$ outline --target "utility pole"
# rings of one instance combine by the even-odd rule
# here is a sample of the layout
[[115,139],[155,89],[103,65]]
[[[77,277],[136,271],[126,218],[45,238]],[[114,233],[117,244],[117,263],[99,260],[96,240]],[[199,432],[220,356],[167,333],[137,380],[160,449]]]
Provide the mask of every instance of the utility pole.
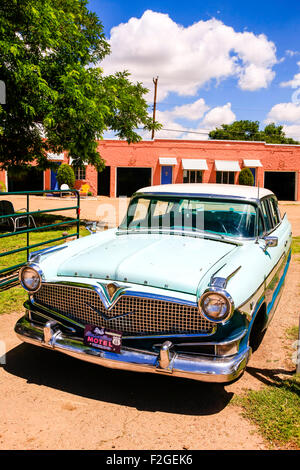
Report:
[[[155,122],[156,106],[157,96],[157,92],[158,78],[157,76],[155,80],[153,77],[154,89],[154,96],[153,113],[153,123]],[[152,131],[152,141],[154,138],[154,128]]]

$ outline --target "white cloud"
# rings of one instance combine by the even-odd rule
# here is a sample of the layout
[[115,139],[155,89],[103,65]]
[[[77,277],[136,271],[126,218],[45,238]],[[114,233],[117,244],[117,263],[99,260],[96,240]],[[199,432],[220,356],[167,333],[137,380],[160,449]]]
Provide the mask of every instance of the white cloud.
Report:
[[300,123],[298,124],[288,125],[284,125],[283,127],[283,131],[284,131],[287,137],[292,138],[295,140],[300,141]]
[[290,50],[286,50],[285,53],[286,55],[290,57],[294,57],[295,55],[299,55],[300,53],[299,51]]
[[213,129],[222,125],[223,124],[230,124],[235,121],[236,117],[234,113],[232,112],[231,107],[231,103],[227,103],[227,104],[223,106],[219,106],[212,109],[206,114],[201,124],[208,128]]
[[266,122],[270,123],[271,122],[277,122],[275,123],[281,122],[300,123],[300,105],[292,102],[286,103],[280,103],[273,106],[268,115]]
[[252,91],[262,88],[267,88],[275,76],[275,72],[270,69],[266,69],[265,67],[257,65],[253,63],[245,67],[241,74],[239,81],[240,89]]
[[[290,137],[300,142],[300,73],[296,73],[291,81],[283,82],[279,86],[286,87],[296,88],[291,97],[291,102],[279,103],[273,106],[269,112],[265,121],[266,125],[272,122],[283,125],[283,130],[288,138]],[[286,54],[292,56],[293,56],[299,53],[296,51],[286,51]],[[297,63],[300,68],[300,61]]]
[[248,32],[237,32],[232,28],[215,19],[204,21],[199,21],[188,27],[184,27],[174,22],[168,15],[148,10],[139,18],[132,18],[127,22],[112,28],[110,42],[112,52],[100,65],[107,74],[126,69],[131,73],[133,79],[143,82],[146,87],[153,91],[152,77],[159,76],[158,89],[158,99],[162,101],[171,91],[183,96],[195,96],[200,88],[214,79],[218,81],[231,77],[237,78],[239,87],[245,90],[254,90],[267,87],[274,78],[272,68],[277,62],[275,45],[263,35],[258,35]]
[[[167,111],[157,111],[157,120],[163,125],[163,129],[155,134],[156,138],[181,139],[203,140],[207,140],[209,132],[222,124],[230,124],[237,118],[231,109],[231,103],[227,103],[226,105],[216,107],[211,109],[206,105],[204,100],[200,99],[191,104],[179,106]],[[197,125],[192,127],[182,124],[182,120],[192,121],[194,120],[198,120]],[[198,109],[198,114],[194,111]]]
[[204,98],[200,98],[194,102],[189,104],[178,106],[169,111],[166,111],[165,114],[166,116],[167,114],[172,118],[183,118],[194,121],[194,120],[198,120],[203,117],[204,113],[210,108],[205,104]]
[[283,131],[285,132],[286,136],[294,139],[300,142],[300,104],[289,102],[287,103],[280,103],[273,106],[269,113],[265,122],[267,124],[272,122],[283,125]]
[[[300,73],[296,73],[292,79],[292,80],[285,82],[283,82],[279,85],[282,87],[287,87],[296,88],[300,87]],[[296,63],[300,68],[300,61]]]

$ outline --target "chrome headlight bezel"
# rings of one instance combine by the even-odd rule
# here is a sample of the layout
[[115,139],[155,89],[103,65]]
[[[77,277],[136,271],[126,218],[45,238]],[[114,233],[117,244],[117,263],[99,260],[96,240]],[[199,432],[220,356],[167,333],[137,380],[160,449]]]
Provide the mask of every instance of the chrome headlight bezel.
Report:
[[[220,323],[222,324],[227,322],[232,316],[234,312],[234,303],[232,298],[229,293],[225,290],[220,288],[215,288],[211,287],[204,292],[200,298],[198,302],[198,307],[200,312],[206,320],[215,323]],[[219,296],[220,298],[226,306],[226,311],[224,315],[220,317],[215,317],[209,314],[206,309],[204,303],[209,296]]]
[[[34,264],[30,264],[23,266],[19,271],[19,280],[21,285],[28,293],[32,293],[32,294],[40,290],[42,282],[42,271],[38,265]],[[33,289],[28,286],[25,282],[24,280],[24,276],[25,272],[30,270],[33,272],[37,279],[37,283]]]

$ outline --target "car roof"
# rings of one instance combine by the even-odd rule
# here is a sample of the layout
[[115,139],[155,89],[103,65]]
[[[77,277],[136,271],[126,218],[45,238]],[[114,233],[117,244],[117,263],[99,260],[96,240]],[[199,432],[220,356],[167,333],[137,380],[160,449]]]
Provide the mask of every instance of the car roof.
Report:
[[271,191],[265,188],[260,188],[253,186],[227,184],[207,183],[185,183],[181,184],[168,184],[145,187],[138,190],[137,193],[166,194],[203,195],[214,196],[250,199],[260,199],[266,196],[274,195]]

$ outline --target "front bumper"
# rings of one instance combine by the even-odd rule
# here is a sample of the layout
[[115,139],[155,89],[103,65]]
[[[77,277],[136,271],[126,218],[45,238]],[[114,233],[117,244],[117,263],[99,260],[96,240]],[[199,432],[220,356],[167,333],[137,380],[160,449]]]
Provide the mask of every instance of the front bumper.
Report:
[[63,333],[59,328],[59,324],[54,321],[50,321],[43,327],[31,321],[28,317],[24,316],[16,323],[15,330],[18,337],[24,342],[54,350],[85,361],[101,365],[109,368],[141,372],[156,373],[192,379],[207,382],[216,382],[220,383],[231,382],[240,376],[244,370],[250,357],[251,348],[247,348],[240,353],[227,357],[214,357],[185,355],[172,352],[171,344],[168,340],[163,344],[159,353],[127,348],[122,348],[120,354],[100,350],[92,347],[86,346],[82,340]]

